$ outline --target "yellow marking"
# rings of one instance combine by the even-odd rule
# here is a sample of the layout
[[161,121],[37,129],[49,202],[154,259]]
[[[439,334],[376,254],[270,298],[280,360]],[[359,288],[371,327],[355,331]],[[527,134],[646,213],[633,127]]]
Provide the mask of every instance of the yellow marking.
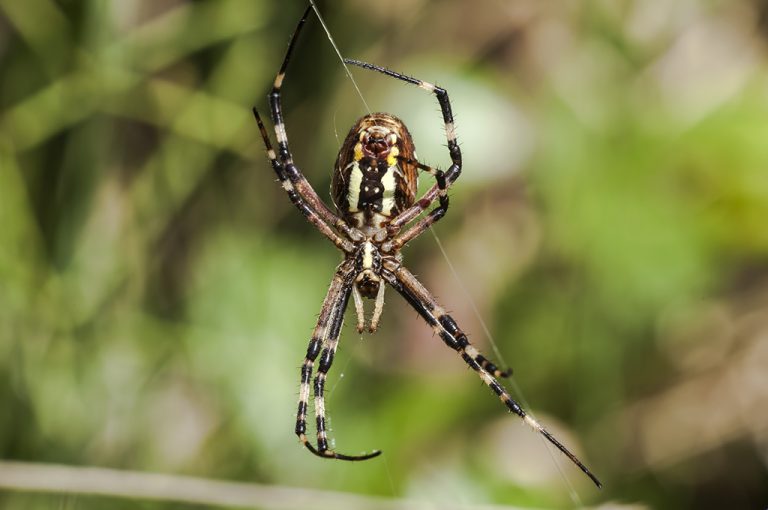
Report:
[[364,245],[363,259],[362,263],[364,269],[371,269],[373,266],[373,246],[370,242],[366,241]]
[[397,163],[397,158],[399,155],[399,149],[395,146],[394,145],[391,149],[389,154],[387,158],[387,163],[389,167],[394,167]]
[[281,88],[285,73],[279,73],[276,77],[274,84],[274,87],[279,89],[280,88]]
[[274,160],[276,159],[276,155],[273,149],[269,149],[267,152],[268,157],[270,160]]
[[286,180],[282,181],[282,186],[285,191],[292,191],[293,189],[293,185],[289,180]]
[[363,158],[362,143],[357,143],[354,148],[354,159],[355,161],[359,161]]
[[357,163],[353,163],[350,173],[350,178],[347,193],[347,199],[349,206],[349,212],[358,212],[359,210],[358,206],[360,187],[363,179],[362,171]]
[[468,345],[465,349],[465,351],[468,355],[474,359],[476,359],[479,354],[479,352],[474,346]]
[[488,385],[490,386],[494,383],[492,376],[491,376],[484,371],[480,371],[479,373],[484,382]]

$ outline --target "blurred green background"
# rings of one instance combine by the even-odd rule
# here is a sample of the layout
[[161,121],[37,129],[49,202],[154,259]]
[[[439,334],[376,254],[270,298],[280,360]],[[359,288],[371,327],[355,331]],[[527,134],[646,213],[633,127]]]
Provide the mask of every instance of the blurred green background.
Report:
[[[427,501],[510,504],[526,508],[562,508],[623,502],[638,508],[764,508],[768,502],[768,6],[766,0],[415,0],[319,2],[343,55],[368,60],[447,87],[451,95],[465,159],[464,173],[452,191],[451,211],[435,228],[458,278],[429,233],[405,249],[406,261],[486,353],[496,358],[480,319],[486,322],[504,361],[515,369],[515,393],[603,479],[602,493],[504,408],[391,289],[379,333],[357,335],[349,313],[330,381],[329,412],[337,449],[350,453],[382,448],[383,458],[363,463],[322,462],[302,450],[292,433],[300,362],[339,254],[291,206],[266,160],[249,107],[267,111],[265,98],[305,3],[258,0],[0,0],[0,445],[3,459],[160,472]],[[311,18],[283,88],[287,128],[297,162],[325,199],[339,140],[366,110],[315,17]],[[423,163],[447,166],[443,128],[435,99],[415,87],[352,69],[371,110],[392,112],[409,124]],[[0,492],[2,508],[200,508],[180,503]]]

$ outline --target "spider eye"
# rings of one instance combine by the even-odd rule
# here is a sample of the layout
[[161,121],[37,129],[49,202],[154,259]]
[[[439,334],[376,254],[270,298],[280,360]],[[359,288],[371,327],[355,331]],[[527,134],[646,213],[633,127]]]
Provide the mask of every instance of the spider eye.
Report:
[[380,138],[369,138],[365,144],[365,148],[368,152],[377,157],[383,154],[389,150],[390,146],[387,140]]
[[396,140],[391,133],[367,130],[361,138],[362,147],[365,153],[370,157],[379,158],[379,159],[387,157]]

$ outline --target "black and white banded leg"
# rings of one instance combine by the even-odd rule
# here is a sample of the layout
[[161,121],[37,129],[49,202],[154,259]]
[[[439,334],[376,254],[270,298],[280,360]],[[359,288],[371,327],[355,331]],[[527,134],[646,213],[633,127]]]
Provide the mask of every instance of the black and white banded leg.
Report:
[[354,252],[354,245],[348,240],[341,237],[332,229],[328,225],[320,216],[312,206],[305,201],[304,196],[297,190],[292,181],[287,178],[284,166],[277,158],[269,137],[269,136],[258,112],[254,107],[253,112],[255,117],[263,140],[268,158],[283,188],[286,192],[293,203],[306,218],[313,225],[324,235],[329,239],[340,249],[348,253]]
[[543,436],[583,471],[598,487],[602,487],[601,483],[581,461],[530,415],[526,413],[490,371],[484,368],[482,360],[487,361],[469,341],[451,316],[442,309],[428,290],[405,267],[392,265],[381,273],[387,282],[399,292],[434,330],[438,334],[445,344],[457,351],[467,365],[475,371],[482,380],[511,412],[519,416],[527,424]]
[[[389,223],[388,230],[392,233],[399,231],[402,227],[413,220],[429,207],[436,198],[440,197],[441,205],[436,210],[442,210],[442,213],[435,213],[436,218],[433,222],[443,216],[447,207],[447,198],[445,191],[459,176],[462,170],[462,155],[457,140],[450,100],[446,90],[433,84],[390,70],[380,66],[352,59],[345,59],[346,63],[370,70],[376,71],[386,75],[417,86],[429,92],[434,93],[438,100],[443,118],[445,128],[447,144],[451,160],[451,165],[438,180],[414,205],[403,211]],[[431,169],[421,164],[422,169]]]
[[[297,26],[289,43],[288,48],[280,69],[277,74],[271,91],[268,96],[271,116],[277,141],[278,151],[277,155],[268,153],[271,160],[278,158],[283,169],[281,174],[277,174],[284,188],[290,193],[289,188],[295,192],[326,224],[333,227],[353,241],[362,241],[364,237],[361,232],[351,227],[342,219],[332,212],[320,198],[314,189],[294,162],[289,146],[282,110],[281,90],[287,69],[296,43],[311,10],[311,4],[305,11]],[[253,111],[261,129],[263,124],[255,107]]]
[[[338,268],[331,283],[310,341],[308,347],[306,356],[301,368],[301,379],[295,432],[304,446],[313,453],[321,457],[352,461],[369,459],[380,454],[380,451],[374,451],[368,454],[356,456],[342,454],[329,449],[326,426],[324,391],[327,374],[332,364],[352,286],[352,268],[349,261],[345,261]],[[306,423],[313,367],[319,354],[320,358],[317,375],[314,379],[315,418],[317,431],[317,448],[307,439]]]
[[[449,207],[449,198],[447,194],[447,186],[444,172],[414,160],[403,160],[406,162],[415,165],[421,170],[426,172],[435,177],[438,194],[439,205],[432,210],[429,214],[411,226],[404,232],[392,240],[385,242],[382,246],[383,252],[389,252],[399,250],[412,240],[421,234],[432,225],[444,217]],[[426,209],[430,205],[425,203],[422,210]]]

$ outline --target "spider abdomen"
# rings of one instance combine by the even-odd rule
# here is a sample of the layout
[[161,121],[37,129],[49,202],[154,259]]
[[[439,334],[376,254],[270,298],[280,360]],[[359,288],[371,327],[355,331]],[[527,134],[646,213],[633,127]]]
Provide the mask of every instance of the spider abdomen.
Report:
[[403,122],[388,113],[375,113],[363,117],[356,122],[345,139],[339,152],[334,170],[332,186],[333,199],[340,214],[351,224],[358,228],[378,229],[414,202],[417,189],[417,169],[412,163],[415,159],[414,146],[411,136]]

